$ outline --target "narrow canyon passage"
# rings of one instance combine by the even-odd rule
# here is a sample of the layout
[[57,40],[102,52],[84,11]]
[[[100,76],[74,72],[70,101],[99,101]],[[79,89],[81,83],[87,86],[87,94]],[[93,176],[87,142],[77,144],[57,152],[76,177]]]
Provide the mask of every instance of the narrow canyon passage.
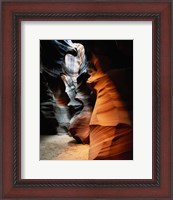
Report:
[[129,40],[125,41],[121,40],[81,40],[77,41],[67,40],[41,40],[40,43],[40,160],[118,160],[125,159],[129,160],[133,159],[133,40]]

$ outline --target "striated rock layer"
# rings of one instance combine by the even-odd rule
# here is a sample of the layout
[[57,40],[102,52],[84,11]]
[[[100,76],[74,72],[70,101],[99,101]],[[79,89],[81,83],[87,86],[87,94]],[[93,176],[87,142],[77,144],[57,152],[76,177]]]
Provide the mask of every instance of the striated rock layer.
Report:
[[[131,74],[128,70],[108,70],[108,72],[103,72],[102,67],[100,61],[95,58],[94,63],[95,69],[90,69],[89,68],[91,75],[87,82],[96,92],[96,100],[90,122],[90,140],[89,159],[107,159],[105,160],[113,159],[117,160],[126,159],[133,159],[133,139],[132,116],[132,110],[133,100],[132,89],[133,85],[131,80],[129,78]],[[116,83],[116,79],[119,81]]]
[[90,133],[90,143],[89,156],[89,160],[97,159],[100,160],[104,159],[109,160],[116,160],[133,159],[133,151],[132,153],[133,145],[133,134],[132,127],[129,126],[124,124],[122,124],[115,127],[116,126],[91,126]]

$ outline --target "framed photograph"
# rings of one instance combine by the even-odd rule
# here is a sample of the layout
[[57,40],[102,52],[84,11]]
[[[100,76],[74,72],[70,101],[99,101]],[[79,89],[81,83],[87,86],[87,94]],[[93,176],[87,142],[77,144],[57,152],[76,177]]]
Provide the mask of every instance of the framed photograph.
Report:
[[145,1],[137,2],[131,1],[82,1],[60,1],[2,2],[2,127],[1,143],[2,153],[2,199],[19,198],[24,199],[31,198],[40,199],[44,198],[53,199],[88,199],[92,198],[101,199],[168,199],[173,199],[172,188],[172,124],[171,120],[172,112],[171,102],[172,84],[171,76],[172,31],[172,1]]

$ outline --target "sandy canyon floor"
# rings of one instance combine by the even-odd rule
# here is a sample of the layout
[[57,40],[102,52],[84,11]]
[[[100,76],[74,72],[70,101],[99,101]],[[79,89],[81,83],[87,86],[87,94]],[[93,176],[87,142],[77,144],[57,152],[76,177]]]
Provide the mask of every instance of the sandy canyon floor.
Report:
[[88,157],[89,145],[85,144],[86,145],[81,144],[77,144],[77,143],[74,138],[69,136],[70,135],[64,135],[60,136],[56,135],[42,135],[40,138],[40,160],[88,160]]

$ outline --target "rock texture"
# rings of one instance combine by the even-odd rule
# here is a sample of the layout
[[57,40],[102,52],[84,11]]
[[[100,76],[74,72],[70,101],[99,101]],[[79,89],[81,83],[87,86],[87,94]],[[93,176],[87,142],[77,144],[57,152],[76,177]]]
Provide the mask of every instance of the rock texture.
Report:
[[[93,67],[89,69],[91,75],[87,82],[96,92],[96,101],[90,122],[90,142],[89,159],[132,159],[133,142],[132,119],[132,102],[133,102],[131,94],[133,90],[128,91],[130,85],[134,85],[127,79],[125,79],[125,74],[130,72],[127,70],[108,70],[105,73],[103,63],[98,57],[92,57],[94,58],[93,62],[94,68]],[[117,77],[123,77],[118,84],[112,80],[120,79]],[[127,85],[127,87],[121,87],[122,83],[124,86],[124,81]]]
[[94,100],[94,98],[92,99],[91,91],[86,84],[87,78],[88,80],[88,76],[85,72],[78,77],[76,89],[76,94],[75,98],[79,101],[81,102],[83,107],[81,111],[76,113],[72,118],[70,121],[70,124],[69,131],[74,138],[76,139],[78,143],[88,144],[89,142],[89,133],[90,129],[89,125],[93,107],[92,104]]
[[133,134],[132,127],[122,124],[124,125],[112,126],[91,126],[90,133],[90,143],[89,156],[89,160],[116,160],[133,159],[133,151],[132,153],[133,145]]
[[68,134],[69,118],[69,114],[67,106],[69,99],[68,95],[66,94],[65,87],[64,83],[61,78],[61,74],[65,65],[65,54],[71,54],[75,56],[78,54],[71,40],[41,40],[40,43],[40,134]]

